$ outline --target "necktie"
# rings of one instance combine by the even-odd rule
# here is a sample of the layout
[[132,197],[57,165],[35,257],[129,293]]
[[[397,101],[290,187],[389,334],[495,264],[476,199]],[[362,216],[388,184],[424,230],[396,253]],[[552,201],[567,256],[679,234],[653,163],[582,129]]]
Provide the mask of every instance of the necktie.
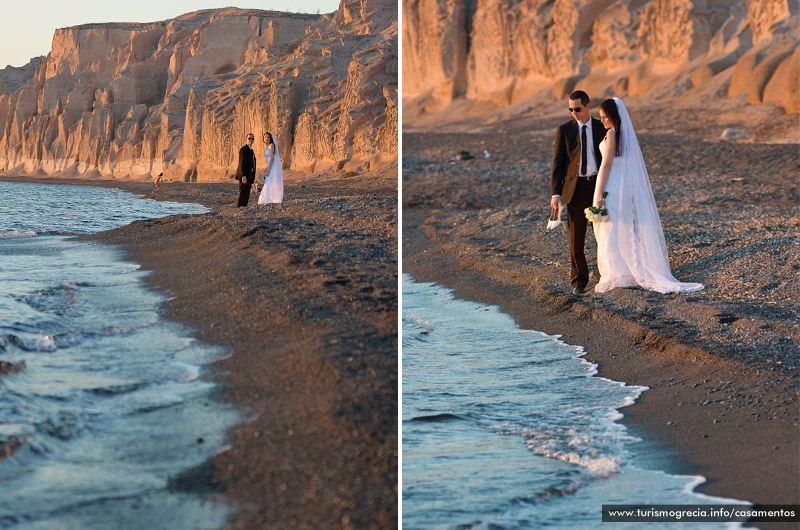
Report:
[[581,166],[580,175],[586,175],[587,169],[587,150],[586,129],[586,125],[581,125]]

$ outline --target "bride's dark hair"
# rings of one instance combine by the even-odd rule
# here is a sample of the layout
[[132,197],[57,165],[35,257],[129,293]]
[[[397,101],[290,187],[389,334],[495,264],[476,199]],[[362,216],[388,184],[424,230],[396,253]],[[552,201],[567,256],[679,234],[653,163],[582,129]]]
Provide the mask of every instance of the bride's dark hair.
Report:
[[616,131],[615,138],[616,141],[615,156],[620,156],[621,119],[618,110],[616,102],[614,99],[606,99],[599,105],[599,109],[603,110],[605,114],[612,122]]
[[275,144],[272,133],[270,132],[264,132],[265,136],[268,136],[269,140],[269,144],[268,145],[272,144],[273,145]]

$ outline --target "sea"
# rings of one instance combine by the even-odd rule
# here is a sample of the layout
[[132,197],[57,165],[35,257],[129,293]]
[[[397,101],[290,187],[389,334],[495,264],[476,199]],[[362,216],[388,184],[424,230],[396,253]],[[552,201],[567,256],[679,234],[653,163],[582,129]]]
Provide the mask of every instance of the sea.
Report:
[[225,356],[224,350],[193,340],[190,329],[159,317],[159,307],[167,298],[144,284],[146,274],[138,264],[125,259],[120,248],[99,242],[74,240],[73,236],[115,228],[139,219],[206,212],[204,206],[156,201],[119,190],[99,187],[0,182],[0,360],[22,367],[19,371],[0,376],[0,528],[77,530],[92,529],[222,529],[232,507],[176,486],[176,479],[201,465],[224,446],[226,430],[240,420],[239,414],[216,397],[219,390],[207,375],[207,365]]
[[700,475],[680,474],[681,465],[664,445],[637,435],[620,423],[622,409],[633,404],[646,389],[597,376],[597,366],[582,358],[583,349],[541,332],[519,328],[511,316],[495,307],[456,298],[451,290],[434,283],[420,283],[405,273],[402,277],[402,528],[406,530],[447,530],[590,529],[613,527],[676,530],[680,528],[703,529],[740,528],[740,523],[601,523],[601,509],[603,504],[748,504],[739,500],[711,497],[694,491],[705,479]]

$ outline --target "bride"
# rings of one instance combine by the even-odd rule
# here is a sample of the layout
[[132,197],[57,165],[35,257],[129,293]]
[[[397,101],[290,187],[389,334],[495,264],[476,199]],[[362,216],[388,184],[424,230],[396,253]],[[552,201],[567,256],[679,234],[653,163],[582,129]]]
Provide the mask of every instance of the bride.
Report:
[[267,146],[264,153],[267,163],[267,175],[261,192],[258,199],[258,204],[281,203],[283,198],[283,171],[280,156],[278,150],[277,145],[271,132],[266,132],[263,137],[264,141]]
[[645,289],[662,293],[675,292],[691,292],[703,289],[703,284],[678,282],[671,274],[667,250],[659,217],[644,161],[627,109],[620,98],[603,100],[599,108],[602,123],[608,131],[600,147],[603,154],[593,201],[593,206],[608,209],[608,219],[601,222],[592,222],[597,246],[598,267],[601,277],[595,288],[596,292],[601,293],[617,287],[641,286]]

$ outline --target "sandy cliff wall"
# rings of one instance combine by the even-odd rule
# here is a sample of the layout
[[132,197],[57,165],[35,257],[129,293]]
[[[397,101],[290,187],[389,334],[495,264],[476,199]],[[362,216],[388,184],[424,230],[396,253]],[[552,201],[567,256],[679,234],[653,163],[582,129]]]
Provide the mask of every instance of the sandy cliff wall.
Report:
[[0,70],[0,94],[4,94],[16,91],[23,85],[27,83],[35,74],[36,70],[40,65],[44,57],[40,56],[32,59],[29,63],[21,67],[8,66]]
[[[457,97],[492,100],[501,105],[531,97],[564,98],[578,83],[595,96],[639,94],[661,98],[677,97],[714,79],[716,96],[736,96],[745,92],[750,103],[773,102],[792,112],[800,112],[800,51],[800,3],[790,0],[521,0],[403,0],[403,97],[409,100],[435,99],[442,103]],[[719,84],[719,73],[729,78]]]
[[263,151],[262,132],[275,131],[285,167],[309,171],[374,167],[394,163],[397,156],[397,30],[396,3],[379,0],[343,0],[337,12],[321,16],[228,8],[195,12],[164,22],[141,24],[94,24],[56,30],[52,51],[18,90],[0,89],[0,168],[35,173],[141,177],[165,172],[165,177],[180,180],[206,180],[226,178],[236,170],[237,154],[247,132],[256,133],[256,151]]

